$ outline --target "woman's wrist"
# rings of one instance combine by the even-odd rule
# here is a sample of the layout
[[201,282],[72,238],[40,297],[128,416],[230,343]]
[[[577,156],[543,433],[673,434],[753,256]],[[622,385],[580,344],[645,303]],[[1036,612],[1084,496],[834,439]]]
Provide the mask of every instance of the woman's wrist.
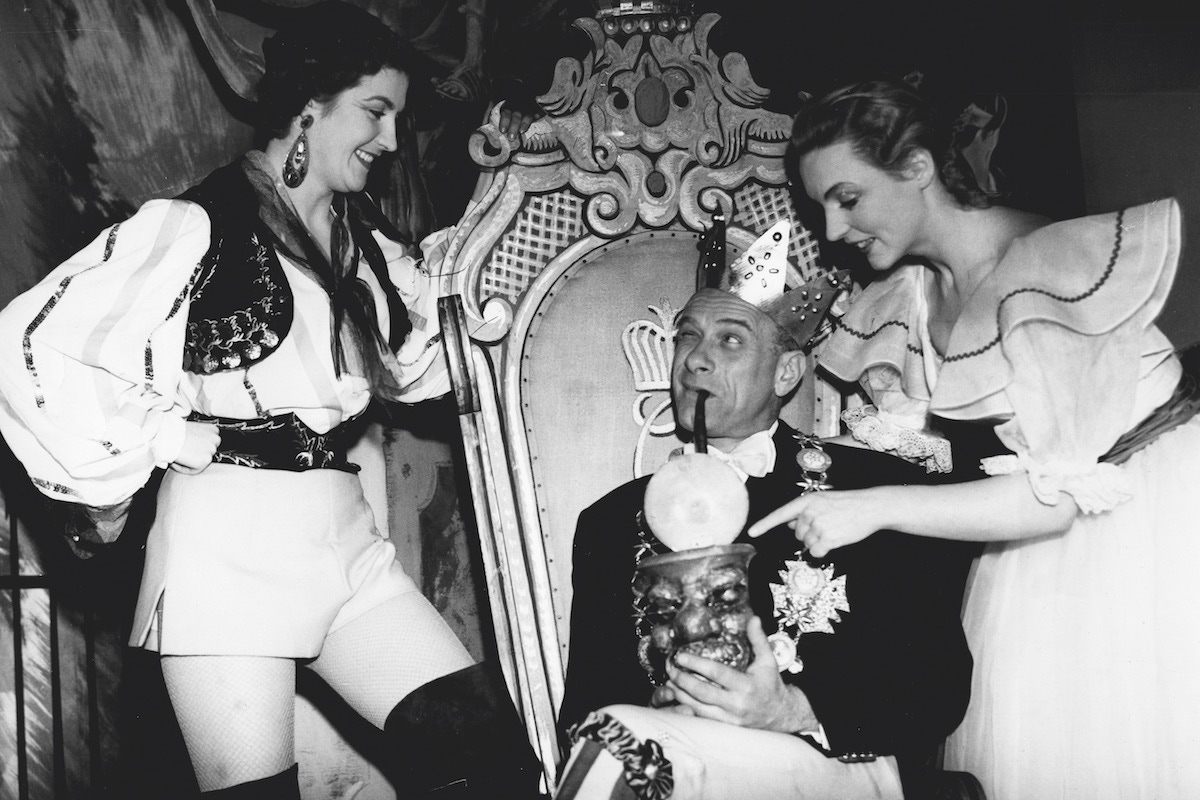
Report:
[[881,486],[859,490],[868,495],[871,501],[868,507],[871,515],[870,521],[876,531],[883,530],[891,530],[907,532],[905,525],[905,511],[907,503],[906,490],[911,487],[901,486]]

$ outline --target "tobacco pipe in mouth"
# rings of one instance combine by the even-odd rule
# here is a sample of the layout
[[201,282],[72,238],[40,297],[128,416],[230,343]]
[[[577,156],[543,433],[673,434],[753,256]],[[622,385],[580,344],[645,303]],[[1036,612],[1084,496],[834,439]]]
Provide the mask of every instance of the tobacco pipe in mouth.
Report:
[[705,405],[710,393],[706,390],[698,390],[694,415],[693,438],[696,453],[707,453],[707,434],[705,412]]

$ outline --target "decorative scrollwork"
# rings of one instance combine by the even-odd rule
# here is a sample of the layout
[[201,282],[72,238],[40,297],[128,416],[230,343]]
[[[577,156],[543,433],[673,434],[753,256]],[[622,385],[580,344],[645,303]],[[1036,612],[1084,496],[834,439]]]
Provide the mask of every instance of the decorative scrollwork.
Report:
[[[558,62],[552,89],[537,99],[547,114],[531,126],[517,148],[498,129],[498,113],[472,137],[471,156],[484,167],[547,165],[564,161],[574,167],[564,180],[590,199],[586,211],[588,223],[600,236],[619,237],[639,223],[655,228],[667,226],[685,209],[685,223],[697,228],[717,204],[729,213],[733,201],[727,194],[710,200],[686,195],[715,185],[725,189],[735,187],[768,162],[779,162],[790,128],[789,117],[761,108],[769,93],[754,81],[745,57],[736,53],[719,56],[708,47],[708,35],[720,16],[705,13],[693,28],[637,33],[622,40],[607,35],[600,21],[582,18],[574,23],[591,38],[592,51],[581,59],[563,58]],[[781,167],[773,167],[769,183],[783,183]],[[756,167],[744,164],[746,154],[765,157]]]

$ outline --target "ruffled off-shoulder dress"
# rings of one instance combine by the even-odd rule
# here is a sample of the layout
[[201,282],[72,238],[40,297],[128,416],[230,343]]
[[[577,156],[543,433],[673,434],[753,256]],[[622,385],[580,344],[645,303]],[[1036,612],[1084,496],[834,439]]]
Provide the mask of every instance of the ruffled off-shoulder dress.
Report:
[[[1180,248],[1180,214],[1172,199],[1113,213],[1054,223],[1017,240],[968,302],[942,354],[935,352],[928,334],[926,292],[933,277],[923,265],[908,265],[863,290],[819,355],[821,365],[842,379],[860,382],[876,407],[847,414],[856,438],[941,469],[948,465],[937,429],[973,422],[992,427],[1007,453],[963,464],[951,438],[953,468],[1000,474],[1023,471],[1041,502],[1055,505],[1065,492],[1080,508],[1072,527],[1062,535],[989,545],[977,564],[965,600],[964,623],[976,663],[968,716],[946,745],[947,768],[968,770],[980,778],[991,800],[1200,798],[1200,761],[1194,758],[1200,701],[1200,417],[1191,416],[1181,364],[1171,343],[1154,324],[1172,285]],[[1113,446],[1145,422],[1167,422],[1122,450]]]

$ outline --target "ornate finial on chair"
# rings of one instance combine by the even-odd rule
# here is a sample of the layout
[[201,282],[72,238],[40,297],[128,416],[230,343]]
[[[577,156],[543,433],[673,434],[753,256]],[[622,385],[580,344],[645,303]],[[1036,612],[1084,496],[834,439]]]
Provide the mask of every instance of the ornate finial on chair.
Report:
[[694,3],[690,0],[597,0],[596,18],[601,21],[605,33],[611,36],[618,33],[631,34],[636,32],[668,34],[690,30],[694,22]]

